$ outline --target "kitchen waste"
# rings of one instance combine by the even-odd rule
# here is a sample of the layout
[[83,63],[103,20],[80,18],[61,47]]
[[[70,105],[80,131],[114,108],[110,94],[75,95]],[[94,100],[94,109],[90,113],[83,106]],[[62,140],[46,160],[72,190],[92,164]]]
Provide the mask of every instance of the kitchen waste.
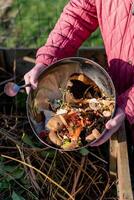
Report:
[[[38,134],[41,139],[53,144],[56,146],[61,148],[65,150],[72,150],[84,146],[89,143],[100,137],[101,134],[105,128],[106,122],[110,119],[112,115],[114,110],[115,102],[114,97],[108,95],[101,89],[95,84],[96,83],[83,73],[74,73],[70,75],[65,88],[59,88],[61,94],[61,98],[56,98],[52,100],[47,97],[39,101],[45,103],[45,109],[42,109],[41,112],[37,112],[36,113],[37,109],[33,109],[33,115],[35,115],[36,121],[36,125],[38,132]],[[34,104],[34,108],[38,107],[37,106],[37,102],[35,100]]]

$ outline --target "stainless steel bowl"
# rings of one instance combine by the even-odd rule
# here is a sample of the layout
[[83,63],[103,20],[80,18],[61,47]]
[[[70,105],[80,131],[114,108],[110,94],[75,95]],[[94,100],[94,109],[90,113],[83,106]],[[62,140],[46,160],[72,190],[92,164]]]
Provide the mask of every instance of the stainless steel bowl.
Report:
[[[48,140],[47,136],[46,138],[47,133],[44,121],[45,121],[44,114],[43,112],[47,112],[48,106],[47,98],[52,100],[56,99],[61,98],[61,87],[64,91],[64,89],[70,76],[75,73],[80,73],[84,74],[88,77],[95,82],[95,83],[103,92],[109,96],[114,98],[114,109],[111,117],[111,119],[114,115],[116,104],[116,95],[114,86],[112,81],[110,77],[103,67],[91,60],[85,58],[79,57],[69,57],[71,58],[66,58],[59,61],[51,65],[45,69],[44,70],[40,76],[38,80],[38,86],[36,90],[31,90],[28,96],[27,101],[27,114],[29,122],[34,133],[42,143],[54,149],[64,150],[57,146],[56,146]],[[87,144],[81,147],[79,147],[73,150],[77,150],[86,146],[90,146],[91,143],[87,143]],[[100,136],[101,138],[105,133],[105,129]],[[48,116],[51,113],[47,113]]]

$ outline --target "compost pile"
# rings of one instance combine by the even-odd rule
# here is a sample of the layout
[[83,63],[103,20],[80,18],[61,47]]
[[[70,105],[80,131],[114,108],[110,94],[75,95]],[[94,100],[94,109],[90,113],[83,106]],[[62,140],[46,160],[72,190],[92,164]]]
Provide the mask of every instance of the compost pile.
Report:
[[60,200],[58,199],[84,200],[110,199],[113,200],[117,198],[116,184],[117,180],[111,181],[108,171],[109,166],[108,162],[109,158],[108,153],[109,144],[107,143],[100,147],[96,148],[81,149],[81,151],[67,152],[61,153],[41,144],[33,133],[30,126],[27,118],[25,105],[26,101],[26,93],[20,93],[14,98],[7,97],[2,93],[3,89],[1,85],[1,93],[0,98],[1,102],[0,113],[0,181],[0,199],[14,199],[37,200]]
[[117,195],[116,190],[116,180],[111,182],[108,170],[108,157],[107,152],[108,148],[108,144],[105,144],[102,148],[88,149],[84,149],[81,151],[60,153],[45,146],[39,143],[30,128],[25,113],[18,112],[14,112],[12,107],[10,114],[8,108],[8,114],[4,113],[0,113],[0,151],[1,151],[0,162],[1,167],[0,172],[1,185],[0,192],[0,199],[6,199],[7,196],[13,199],[17,197],[21,199],[22,198],[26,200],[45,200],[43,199],[50,200],[68,199],[77,200],[110,199],[116,199]]
[[[71,75],[64,90],[60,88],[62,95],[62,99],[54,99],[52,101],[46,97],[45,102],[48,102],[49,106],[48,105],[49,110],[44,110],[45,126],[46,130],[44,132],[51,142],[61,148],[65,150],[72,150],[83,146],[95,140],[100,137],[101,133],[104,131],[106,122],[112,117],[115,103],[114,98],[107,96],[94,82],[85,75],[76,73]],[[42,135],[42,130],[41,133]]]

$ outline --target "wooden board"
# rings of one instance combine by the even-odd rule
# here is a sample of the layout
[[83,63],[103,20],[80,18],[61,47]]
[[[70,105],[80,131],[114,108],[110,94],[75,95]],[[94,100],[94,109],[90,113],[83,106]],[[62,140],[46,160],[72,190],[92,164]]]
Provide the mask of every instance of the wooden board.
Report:
[[114,180],[117,179],[117,153],[118,143],[118,139],[117,137],[118,133],[116,133],[111,137],[110,141],[110,145],[109,149],[110,153],[109,170],[111,178],[112,179]]
[[130,174],[128,157],[128,153],[126,136],[125,125],[123,124],[115,135],[111,137],[110,144],[110,170],[111,178],[114,179],[112,178],[118,179],[117,189],[118,191],[118,199],[121,200],[133,200],[133,194],[132,190]]
[[126,137],[125,127],[124,124],[123,124],[119,131],[118,136],[118,141],[117,158],[117,163],[118,169],[117,167],[118,179],[118,186],[119,196],[119,200],[133,200],[133,196],[131,183],[130,174],[128,158],[127,144]]

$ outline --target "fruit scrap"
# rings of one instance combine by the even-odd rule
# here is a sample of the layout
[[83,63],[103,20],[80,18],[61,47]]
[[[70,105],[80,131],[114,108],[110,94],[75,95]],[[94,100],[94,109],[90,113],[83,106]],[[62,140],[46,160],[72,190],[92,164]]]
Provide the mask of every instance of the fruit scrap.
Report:
[[100,134],[101,135],[99,131],[95,128],[95,129],[92,130],[91,134],[90,134],[86,137],[86,141],[90,142],[94,140],[95,139],[99,138]]

